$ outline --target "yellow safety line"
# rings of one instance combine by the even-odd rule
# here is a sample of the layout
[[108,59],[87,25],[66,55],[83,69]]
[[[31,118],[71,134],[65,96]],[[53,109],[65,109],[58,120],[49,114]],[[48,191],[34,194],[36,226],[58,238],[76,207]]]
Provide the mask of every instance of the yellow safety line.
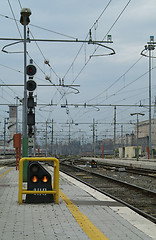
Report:
[[91,240],[108,240],[108,239],[93,223],[88,219],[86,215],[84,215],[72,201],[60,190],[60,196],[65,203],[69,209],[73,216],[76,220],[82,229],[88,236]]
[[7,171],[0,175],[0,179],[1,178],[6,174],[14,168],[12,168],[8,170]]

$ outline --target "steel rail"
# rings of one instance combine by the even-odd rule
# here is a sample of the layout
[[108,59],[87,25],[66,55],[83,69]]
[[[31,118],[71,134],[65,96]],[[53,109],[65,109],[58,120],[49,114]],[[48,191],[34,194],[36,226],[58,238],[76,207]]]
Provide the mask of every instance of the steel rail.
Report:
[[109,197],[119,202],[133,210],[141,215],[145,217],[151,221],[155,223],[156,223],[156,218],[148,214],[141,210],[126,202],[106,192],[86,182],[71,174],[63,170],[59,170],[62,172],[68,175],[81,182],[97,191],[103,194],[104,194]]
[[[93,172],[88,170],[86,170],[80,167],[78,167],[73,164],[71,167],[73,167],[82,171],[95,175],[99,177],[101,177],[106,178],[110,180],[121,184],[124,185],[134,188],[138,190],[138,189],[142,191],[147,192],[147,193],[156,195],[156,192],[154,191],[152,191],[148,189],[132,184],[126,182],[121,180],[116,179],[112,177],[98,173]],[[64,163],[62,164],[70,167],[70,165]]]
[[[151,221],[155,223],[156,223],[156,218],[147,213],[132,205],[120,199],[119,198],[112,195],[94,186],[77,177],[70,173],[66,172],[66,171],[61,169],[60,171],[61,171],[70,176],[81,182],[94,189],[108,196],[117,201],[130,208],[141,215],[145,217]],[[134,188],[139,188],[137,189],[150,193],[148,194],[152,194],[156,195],[156,193],[155,191],[151,191],[147,189],[131,184],[129,184],[120,180],[117,180],[107,176],[106,177],[107,178],[115,182],[118,182],[124,184],[128,186],[128,185]],[[72,167],[76,169],[78,169],[82,171],[87,172],[94,175],[98,175],[101,177],[104,177],[106,176],[101,174],[100,175],[96,173],[96,174],[93,173],[95,172],[91,172],[87,170],[82,169],[82,168],[69,165],[62,163],[59,165],[66,165],[68,167]]]

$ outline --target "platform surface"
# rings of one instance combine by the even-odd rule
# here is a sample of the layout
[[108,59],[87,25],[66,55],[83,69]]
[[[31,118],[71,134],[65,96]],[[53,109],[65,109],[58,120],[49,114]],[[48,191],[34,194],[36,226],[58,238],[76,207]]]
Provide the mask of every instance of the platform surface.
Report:
[[50,240],[54,239],[59,240],[69,239],[73,240],[80,239],[78,240],[92,239],[99,240],[97,239],[110,240],[147,240],[156,239],[156,229],[154,224],[135,213],[126,207],[120,206],[122,205],[104,195],[99,193],[61,173],[60,174],[60,199],[59,204],[52,203],[50,204],[25,204],[19,205],[18,200],[18,172],[17,170],[6,167],[0,169],[0,240],[42,240]]

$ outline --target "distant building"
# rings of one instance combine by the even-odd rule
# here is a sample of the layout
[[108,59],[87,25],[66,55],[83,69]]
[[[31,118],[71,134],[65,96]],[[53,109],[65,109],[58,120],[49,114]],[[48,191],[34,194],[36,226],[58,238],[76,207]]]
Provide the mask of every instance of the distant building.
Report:
[[[143,150],[147,150],[146,149],[149,144],[149,121],[141,121],[143,122],[139,122],[138,129],[139,127],[138,140],[138,144],[142,146]],[[151,122],[151,141],[152,149],[156,149],[156,119],[152,119]],[[135,123],[135,135],[137,135],[137,126]]]
[[[135,132],[131,134],[127,134],[124,136],[117,138],[116,142],[116,146],[119,148],[123,148],[123,150],[120,149],[120,151],[119,155],[122,155],[126,157],[128,155],[133,155],[135,154],[130,154],[125,152],[130,150],[126,150],[126,147],[130,147],[131,146],[135,148],[133,150],[131,149],[133,152],[134,153],[137,143],[137,124],[135,124],[134,131]],[[149,145],[149,121],[147,120],[145,121],[143,121],[139,122],[138,127],[138,138],[139,154],[143,155],[147,155],[147,148]],[[151,141],[152,149],[156,149],[156,119],[152,119],[151,122]],[[140,146],[141,148],[141,153],[140,150]]]
[[[127,147],[123,147],[119,148],[119,158],[135,158],[137,155],[137,146],[129,146]],[[139,148],[139,155],[141,155],[142,154],[140,145],[138,148]]]
[[130,133],[132,134],[126,134],[125,136],[119,137],[116,139],[116,146],[119,147],[128,146],[132,146],[136,145],[136,135],[135,137],[134,133]]

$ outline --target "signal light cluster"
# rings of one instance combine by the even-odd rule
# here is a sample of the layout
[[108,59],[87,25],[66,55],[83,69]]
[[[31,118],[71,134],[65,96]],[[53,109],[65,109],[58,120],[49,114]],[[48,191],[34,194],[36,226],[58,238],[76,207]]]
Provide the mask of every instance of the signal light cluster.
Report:
[[94,160],[92,160],[91,163],[91,167],[93,168],[97,168],[97,162]]
[[27,118],[28,131],[28,135],[29,139],[30,137],[31,139],[34,134],[34,130],[33,127],[35,124],[35,113],[34,109],[36,105],[36,103],[34,101],[33,91],[36,89],[36,83],[33,79],[33,77],[36,73],[37,71],[36,67],[32,64],[33,62],[32,58],[30,61],[31,65],[30,63],[26,68],[26,72],[29,77],[29,80],[27,82],[27,89],[29,92],[29,94],[27,104],[28,109]]
[[[27,181],[27,190],[38,191],[52,191],[52,178],[50,174],[40,163],[31,161],[33,162],[29,162],[28,168]],[[54,201],[53,195],[51,194],[44,194],[36,193],[38,194],[33,193],[35,194],[27,194],[26,197],[26,202],[29,203],[50,203]]]
[[48,176],[45,175],[40,178],[38,176],[34,175],[33,177],[32,175],[31,181],[34,183],[39,183],[37,182],[42,181],[43,183],[47,183],[49,180]]

